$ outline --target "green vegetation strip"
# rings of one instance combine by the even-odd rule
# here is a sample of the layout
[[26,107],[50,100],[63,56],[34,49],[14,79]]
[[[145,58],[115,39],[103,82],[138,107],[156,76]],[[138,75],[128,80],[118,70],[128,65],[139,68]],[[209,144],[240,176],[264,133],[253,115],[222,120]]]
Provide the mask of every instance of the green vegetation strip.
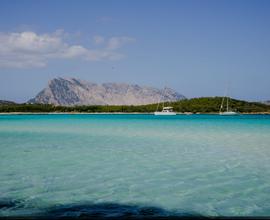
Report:
[[[127,106],[123,105],[115,106],[87,105],[89,106],[57,106],[46,104],[30,104],[26,103],[24,104],[4,104],[0,105],[0,112],[4,113],[21,112],[31,112],[35,113],[44,112],[62,112],[97,113],[112,113],[116,112],[131,113],[135,112],[138,113],[148,113],[156,111],[158,104],[154,104],[135,106]],[[187,99],[175,102],[170,102],[164,103],[165,106],[172,106],[176,112],[208,113],[215,113],[219,112],[220,105],[222,101],[222,97],[204,97],[202,98],[197,98]],[[230,108],[235,111],[242,113],[270,113],[270,106],[261,103],[255,102],[248,102],[234,99],[230,99]],[[160,104],[158,109],[161,111],[163,104]]]

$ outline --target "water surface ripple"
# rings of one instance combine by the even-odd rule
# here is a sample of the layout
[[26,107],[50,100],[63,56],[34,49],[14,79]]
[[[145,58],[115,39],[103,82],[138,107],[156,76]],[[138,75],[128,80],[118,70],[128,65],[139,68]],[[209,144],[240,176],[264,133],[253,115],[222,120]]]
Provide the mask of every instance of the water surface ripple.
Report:
[[148,216],[192,215],[215,216],[270,216],[270,116],[258,115],[249,115],[233,117],[224,117],[212,115],[183,115],[164,117],[149,115],[0,115],[0,216],[56,215],[61,216]]

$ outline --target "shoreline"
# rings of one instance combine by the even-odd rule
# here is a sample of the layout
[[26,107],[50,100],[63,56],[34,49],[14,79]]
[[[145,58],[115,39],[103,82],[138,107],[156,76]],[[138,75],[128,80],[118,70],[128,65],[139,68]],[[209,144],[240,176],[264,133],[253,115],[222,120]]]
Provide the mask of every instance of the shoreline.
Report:
[[[154,115],[153,112],[149,113],[150,112],[0,112],[0,115]],[[185,113],[176,113],[176,115],[219,115],[219,113],[194,113],[189,112]],[[254,112],[252,113],[240,113],[240,115],[270,115],[270,112]]]

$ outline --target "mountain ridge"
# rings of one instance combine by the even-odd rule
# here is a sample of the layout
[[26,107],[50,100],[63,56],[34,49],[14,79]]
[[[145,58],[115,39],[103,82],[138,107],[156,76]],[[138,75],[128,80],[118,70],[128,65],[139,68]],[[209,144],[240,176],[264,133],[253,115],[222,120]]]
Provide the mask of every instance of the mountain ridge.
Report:
[[37,94],[34,98],[29,100],[28,103],[33,103],[50,104],[67,106],[84,105],[142,105],[156,103],[160,101],[176,101],[186,99],[186,97],[169,88],[164,88],[163,90],[152,87],[146,86],[140,86],[136,84],[118,83],[111,83],[113,82],[99,84],[78,79],[74,78],[65,78],[59,77],[53,79],[49,81],[47,87]]

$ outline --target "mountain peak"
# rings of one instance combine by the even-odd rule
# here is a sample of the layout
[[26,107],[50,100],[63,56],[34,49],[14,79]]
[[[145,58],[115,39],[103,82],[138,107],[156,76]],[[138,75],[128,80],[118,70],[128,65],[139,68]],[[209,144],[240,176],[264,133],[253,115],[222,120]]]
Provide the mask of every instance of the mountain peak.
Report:
[[68,106],[81,105],[141,105],[145,104],[156,103],[160,100],[161,101],[175,101],[180,100],[186,98],[184,96],[169,88],[160,89],[144,86],[135,85],[123,83],[108,83],[98,84],[89,82],[74,78],[66,78],[58,77],[53,79],[48,82],[48,86],[41,91],[37,96],[28,102],[34,103],[38,103],[60,105]]

